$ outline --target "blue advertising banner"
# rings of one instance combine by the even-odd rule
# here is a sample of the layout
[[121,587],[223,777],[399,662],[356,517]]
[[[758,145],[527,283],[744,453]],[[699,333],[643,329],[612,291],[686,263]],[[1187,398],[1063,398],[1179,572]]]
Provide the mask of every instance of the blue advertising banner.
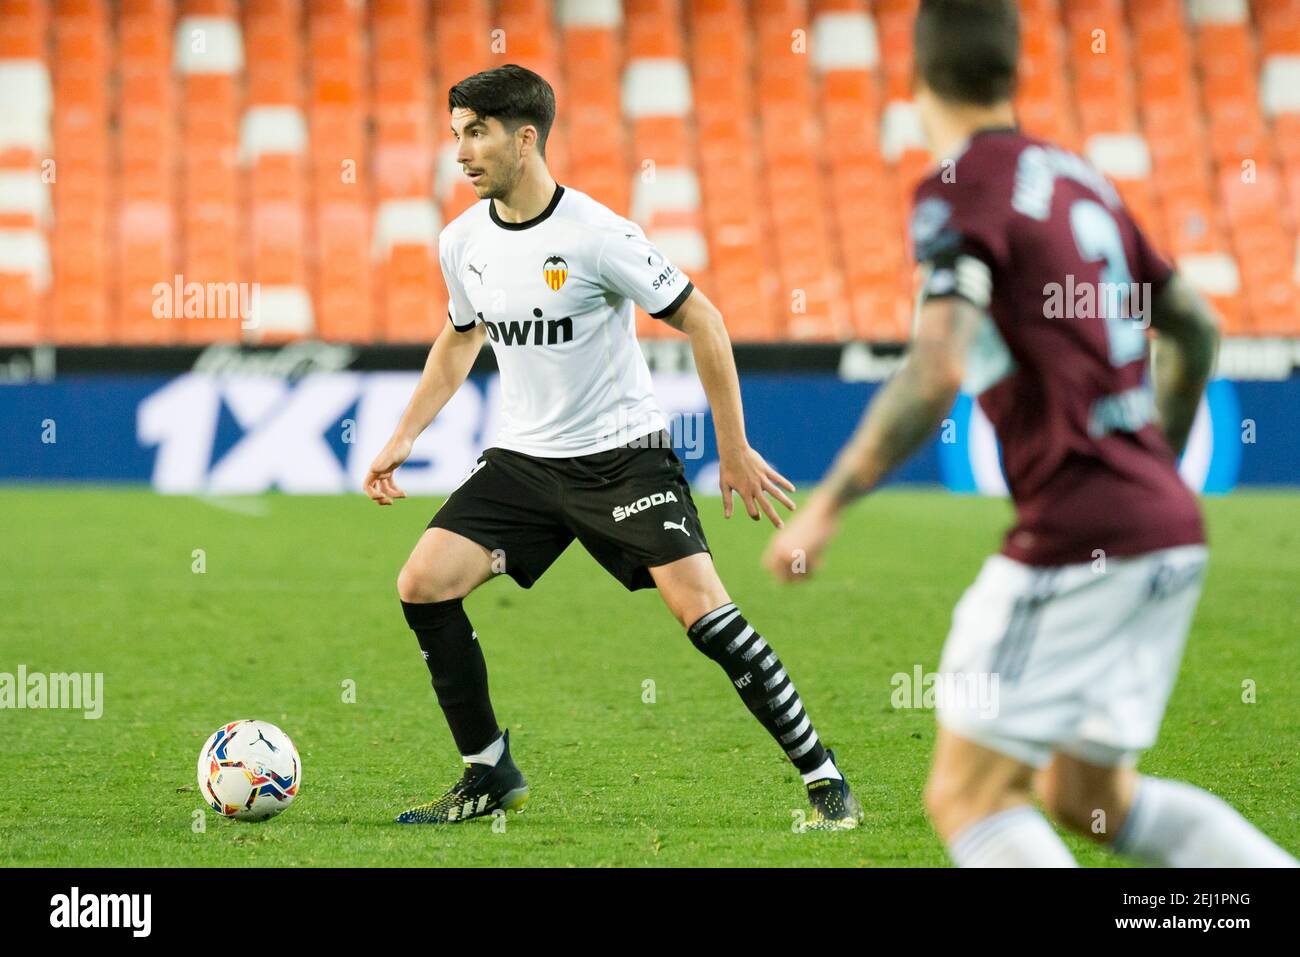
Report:
[[[273,489],[293,493],[340,493],[357,489],[370,460],[389,435],[418,379],[417,372],[316,372],[295,380],[273,375],[188,373],[177,375],[65,375],[50,381],[0,386],[0,482],[76,481],[148,483],[164,493],[250,494]],[[1193,489],[1222,494],[1238,485],[1294,485],[1300,482],[1300,375],[1273,381],[1213,381],[1202,407],[1180,470]],[[855,425],[879,383],[843,381],[833,373],[748,373],[741,378],[750,441],[782,472],[801,485],[820,479]],[[496,374],[472,376],[417,444],[402,476],[408,492],[429,494],[449,491],[459,483],[496,431],[502,397]],[[959,493],[1006,494],[992,428],[969,397],[961,396],[934,441],[890,480],[907,483],[940,483]],[[716,487],[716,442],[703,391],[693,373],[656,373],[655,387],[689,477],[705,493]]]

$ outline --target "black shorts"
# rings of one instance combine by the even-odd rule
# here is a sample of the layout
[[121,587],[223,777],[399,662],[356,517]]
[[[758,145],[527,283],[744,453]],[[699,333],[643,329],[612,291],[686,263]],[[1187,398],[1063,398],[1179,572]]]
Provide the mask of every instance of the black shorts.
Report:
[[451,495],[428,525],[454,532],[494,552],[498,570],[509,574],[521,587],[530,588],[575,538],[609,572],[630,590],[655,587],[648,569],[709,550],[682,466],[665,432],[607,451],[571,458],[542,458],[494,447],[486,449],[467,478]]

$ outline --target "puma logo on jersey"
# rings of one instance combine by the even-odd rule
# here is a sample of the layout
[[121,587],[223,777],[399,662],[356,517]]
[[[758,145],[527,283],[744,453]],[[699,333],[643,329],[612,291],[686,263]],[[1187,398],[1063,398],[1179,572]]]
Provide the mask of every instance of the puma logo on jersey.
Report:
[[489,800],[489,795],[485,793],[481,795],[477,802],[477,807],[475,801],[471,800],[465,802],[463,806],[454,807],[449,810],[447,818],[448,821],[462,820],[469,816],[483,812]]
[[566,317],[554,320],[543,320],[540,316],[540,310],[535,309],[534,314],[539,318],[528,320],[497,321],[483,320],[488,334],[494,343],[505,345],[553,345],[570,342],[573,338],[572,317]]
[[474,273],[480,280],[481,285],[485,282],[483,272],[486,268],[487,264],[484,265],[481,270],[475,267],[472,263],[468,263],[467,266],[468,270]]
[[626,506],[618,506],[613,510],[612,515],[615,522],[619,522],[644,510],[671,502],[675,503],[679,500],[671,490],[665,493],[654,493],[649,496],[645,496]]
[[691,537],[685,526],[686,520],[684,515],[680,523],[675,523],[665,520],[663,523],[663,530],[675,529],[679,530],[688,537]]

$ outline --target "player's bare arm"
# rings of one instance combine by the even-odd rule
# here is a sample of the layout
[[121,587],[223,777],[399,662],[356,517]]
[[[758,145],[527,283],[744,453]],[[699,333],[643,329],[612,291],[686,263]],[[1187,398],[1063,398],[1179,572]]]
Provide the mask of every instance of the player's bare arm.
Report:
[[676,311],[664,320],[689,337],[698,373],[713,414],[720,455],[720,484],[724,502],[724,516],[730,519],[733,509],[732,492],[737,493],[752,520],[760,520],[760,509],[777,528],[784,528],[783,521],[766,495],[770,495],[791,511],[796,506],[785,492],[794,490],[794,485],[769,465],[747,442],[738,378],[730,341],[722,315],[697,287]]
[[982,314],[964,299],[949,297],[929,301],[922,307],[913,342],[905,361],[872,401],[851,440],[840,452],[830,472],[794,521],[768,544],[763,563],[778,579],[795,580],[806,577],[835,532],[841,510],[873,489],[890,471],[905,461],[932,435],[952,406],[962,381],[965,356],[972,342]]
[[372,462],[362,485],[366,494],[379,505],[391,505],[393,500],[407,496],[395,482],[392,473],[408,458],[414,441],[428,426],[466,379],[487,334],[481,324],[467,331],[456,331],[448,321],[430,349],[420,380],[391,437]]
[[1175,273],[1165,285],[1153,305],[1152,324],[1158,335],[1152,347],[1152,375],[1160,424],[1175,454],[1181,454],[1186,445],[1200,400],[1212,371],[1219,342],[1217,317],[1185,280]]

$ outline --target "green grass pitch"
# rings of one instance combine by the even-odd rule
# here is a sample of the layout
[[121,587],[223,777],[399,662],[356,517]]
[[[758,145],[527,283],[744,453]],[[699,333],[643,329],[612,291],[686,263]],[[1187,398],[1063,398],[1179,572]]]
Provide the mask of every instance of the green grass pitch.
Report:
[[[1007,503],[922,491],[884,492],[852,511],[820,577],[799,587],[778,588],[757,566],[770,529],[741,516],[725,522],[718,498],[700,502],[719,569],[735,600],[783,657],[824,740],[832,746],[867,811],[866,826],[853,833],[792,833],[793,812],[806,807],[797,774],[748,714],[716,665],[697,653],[652,591],[628,594],[575,544],[531,592],[507,580],[490,583],[466,602],[487,656],[495,705],[533,792],[530,806],[498,832],[488,820],[446,828],[393,826],[396,812],[441,793],[460,773],[457,756],[395,595],[395,575],[437,503],[412,499],[382,510],[363,498],[266,497],[219,501],[157,496],[140,489],[8,489],[0,490],[4,545],[0,552],[0,672],[104,672],[104,715],[97,721],[68,710],[0,710],[0,846],[6,865],[149,866],[291,865],[556,866],[945,865],[946,856],[923,816],[920,795],[935,734],[931,712],[891,708],[891,675],[936,667],[952,606],[998,541],[1010,515]],[[1212,568],[1159,744],[1144,758],[1143,770],[1189,780],[1225,797],[1290,851],[1300,850],[1300,766],[1293,746],[1300,686],[1300,495],[1256,493],[1209,500]],[[244,717],[272,720],[294,737],[304,761],[304,787],[292,808],[265,824],[241,825],[201,812],[206,827],[196,832],[195,759],[203,739],[224,722]],[[1069,843],[1086,865],[1115,863],[1071,836]],[[1254,682],[1255,704],[1242,701],[1247,680]],[[195,573],[195,549],[202,549],[206,571]]]

